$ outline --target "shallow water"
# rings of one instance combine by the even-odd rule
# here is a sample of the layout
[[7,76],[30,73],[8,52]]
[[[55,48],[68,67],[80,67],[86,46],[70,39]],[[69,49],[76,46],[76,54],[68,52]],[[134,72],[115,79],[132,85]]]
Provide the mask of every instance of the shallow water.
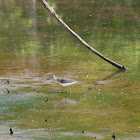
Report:
[[[139,139],[140,125],[140,94],[139,90],[140,84],[140,36],[140,15],[139,17],[140,10],[139,6],[140,2],[138,0],[130,1],[101,1],[65,0],[54,0],[49,2],[50,4],[67,24],[90,45],[111,59],[131,69],[131,70],[123,72],[101,59],[84,47],[61,26],[48,12],[39,1],[33,0],[29,1],[25,0],[6,0],[0,2],[1,8],[0,13],[1,17],[0,24],[0,89],[0,139],[74,139],[101,139],[106,140],[111,139],[113,132],[117,139],[126,140]],[[77,80],[81,81],[68,87],[64,87],[52,80],[46,80],[52,75]],[[10,126],[13,130],[14,134],[10,136]]]

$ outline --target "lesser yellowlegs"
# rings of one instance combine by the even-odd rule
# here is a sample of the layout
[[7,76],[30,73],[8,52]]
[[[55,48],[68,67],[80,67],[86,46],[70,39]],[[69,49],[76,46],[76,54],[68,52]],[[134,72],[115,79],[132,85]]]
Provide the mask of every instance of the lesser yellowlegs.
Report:
[[56,75],[52,75],[51,77],[46,80],[52,79],[56,81],[63,86],[68,86],[76,83],[80,81],[72,80],[73,79],[60,78],[54,76]]

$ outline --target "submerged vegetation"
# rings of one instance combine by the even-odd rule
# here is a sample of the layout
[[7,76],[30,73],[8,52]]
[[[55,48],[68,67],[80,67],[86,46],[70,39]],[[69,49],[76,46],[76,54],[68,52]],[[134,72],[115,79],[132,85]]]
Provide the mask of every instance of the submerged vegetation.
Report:
[[[112,139],[114,134],[117,139],[138,139],[140,136],[139,132],[140,130],[140,93],[139,95],[140,79],[139,75],[140,67],[139,59],[140,53],[140,42],[139,33],[140,29],[139,20],[139,1],[135,0],[126,2],[120,0],[116,1],[86,1],[80,0],[76,1],[64,0],[60,0],[49,1],[50,4],[70,27],[83,38],[86,42],[105,55],[118,62],[123,64],[132,70],[124,72],[117,70],[90,52],[82,46],[58,24],[56,20],[47,12],[39,1],[33,0],[29,2],[28,0],[6,0],[0,3],[1,7],[0,38],[0,103],[1,113],[0,130],[1,134],[0,139],[61,139],[100,139],[105,140]],[[70,79],[81,80],[78,83],[64,87],[51,80],[46,80],[52,75]],[[10,135],[11,131],[14,134]]]

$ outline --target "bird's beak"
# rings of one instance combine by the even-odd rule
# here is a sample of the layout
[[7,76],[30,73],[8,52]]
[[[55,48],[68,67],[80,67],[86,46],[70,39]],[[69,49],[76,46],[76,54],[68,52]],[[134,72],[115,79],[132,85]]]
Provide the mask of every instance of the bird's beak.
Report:
[[49,77],[47,80],[49,80],[51,78]]

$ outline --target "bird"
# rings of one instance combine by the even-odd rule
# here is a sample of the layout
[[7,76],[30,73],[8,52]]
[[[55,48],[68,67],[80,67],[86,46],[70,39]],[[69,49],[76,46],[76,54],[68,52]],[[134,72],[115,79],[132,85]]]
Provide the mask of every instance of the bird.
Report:
[[56,75],[51,75],[53,76],[49,76],[51,77],[46,80],[52,79],[56,81],[63,86],[68,86],[76,83],[80,81],[78,81],[74,80],[65,78],[59,78],[54,76]]

